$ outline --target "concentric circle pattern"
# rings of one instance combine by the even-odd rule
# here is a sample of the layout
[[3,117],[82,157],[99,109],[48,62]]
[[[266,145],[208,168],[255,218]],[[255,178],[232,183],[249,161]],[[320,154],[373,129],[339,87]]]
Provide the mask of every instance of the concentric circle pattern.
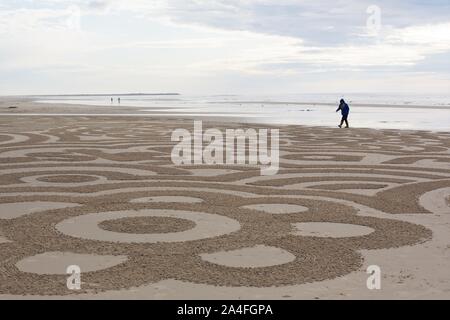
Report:
[[[179,242],[196,240],[216,237],[237,231],[241,228],[238,221],[219,215],[188,211],[166,210],[158,210],[146,209],[138,211],[128,211],[93,213],[80,216],[65,220],[57,224],[55,228],[64,234],[74,237],[85,239],[112,242],[137,243]],[[134,217],[163,217],[183,219],[192,221],[197,225],[192,229],[180,232],[161,234],[149,234],[123,233],[108,231],[99,227],[99,224],[105,221]]]
[[[450,134],[385,130],[376,131],[357,129],[339,131],[325,128],[283,127],[280,134],[280,172],[274,176],[260,176],[260,169],[253,166],[174,166],[171,160],[171,131],[180,128],[193,130],[191,121],[108,117],[70,117],[58,119],[58,128],[51,117],[28,118],[18,117],[13,124],[4,118],[0,124],[0,294],[37,295],[68,295],[126,289],[173,279],[189,283],[234,287],[261,287],[288,286],[333,279],[360,269],[364,262],[360,251],[416,245],[431,238],[431,231],[422,226],[395,219],[389,219],[389,215],[416,214],[447,213],[450,185]],[[84,269],[82,290],[74,292],[67,289],[63,266],[78,263]],[[228,124],[217,129],[239,128],[238,124]],[[23,133],[14,123],[28,129]],[[48,271],[42,270],[42,265],[48,265]]]

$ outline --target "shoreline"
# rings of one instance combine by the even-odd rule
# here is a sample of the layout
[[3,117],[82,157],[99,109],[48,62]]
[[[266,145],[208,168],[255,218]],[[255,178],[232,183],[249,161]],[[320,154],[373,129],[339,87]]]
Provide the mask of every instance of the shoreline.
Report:
[[[178,119],[212,121],[218,123],[222,122],[285,127],[286,126],[297,126],[317,128],[335,128],[341,116],[336,115],[333,125],[328,125],[279,121],[275,122],[268,116],[252,116],[244,113],[236,115],[212,111],[207,114],[203,112],[193,113],[171,112],[169,108],[166,112],[156,111],[152,111],[152,108],[159,110],[164,107],[138,107],[122,105],[117,106],[62,103],[53,103],[37,102],[29,98],[23,98],[19,99],[15,98],[7,99],[0,97],[0,112],[0,116],[23,116],[36,117],[43,116],[58,117],[75,116],[82,117],[86,116],[99,117],[105,117],[109,116],[116,117],[143,117],[155,119]],[[407,131],[418,131],[438,133],[444,133],[448,130],[436,129],[424,129],[364,126],[360,126],[353,127],[350,129],[396,130]],[[375,106],[379,108],[386,109],[423,109],[423,107],[417,106],[377,105]],[[448,110],[450,113],[450,108],[443,107],[429,106],[426,110]],[[375,105],[361,105],[355,104],[354,107],[371,108]],[[334,106],[335,105],[322,103],[316,103],[312,105]],[[296,105],[311,105],[304,103],[296,103]],[[273,103],[277,105],[287,104],[285,103]],[[240,102],[227,102],[231,104]],[[252,102],[252,104],[257,104],[260,102]],[[92,107],[96,107],[94,111]]]

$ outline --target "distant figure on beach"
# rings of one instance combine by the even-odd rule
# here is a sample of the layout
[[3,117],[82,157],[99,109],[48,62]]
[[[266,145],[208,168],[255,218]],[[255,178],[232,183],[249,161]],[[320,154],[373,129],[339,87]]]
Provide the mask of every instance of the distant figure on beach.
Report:
[[113,98],[111,96],[111,104],[113,104]]
[[344,100],[345,99],[341,99],[340,102],[339,108],[336,111],[336,112],[341,111],[342,117],[341,124],[340,122],[339,128],[343,128],[342,127],[345,121],[346,124],[346,127],[344,128],[349,128],[348,118],[350,111],[350,109],[348,105]]
[[118,104],[122,103],[121,102],[121,98],[119,96],[118,100]]

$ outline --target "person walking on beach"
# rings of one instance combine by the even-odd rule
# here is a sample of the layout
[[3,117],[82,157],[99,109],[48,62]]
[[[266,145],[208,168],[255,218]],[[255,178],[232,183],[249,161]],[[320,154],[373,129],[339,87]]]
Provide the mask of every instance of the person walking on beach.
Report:
[[122,103],[121,102],[121,98],[119,96],[118,100],[118,104]]
[[346,124],[346,127],[344,128],[349,128],[348,118],[350,111],[350,109],[348,105],[344,100],[345,99],[341,99],[340,102],[339,108],[336,111],[336,112],[341,111],[342,117],[341,124],[340,122],[339,128],[343,128],[342,127],[345,121]]

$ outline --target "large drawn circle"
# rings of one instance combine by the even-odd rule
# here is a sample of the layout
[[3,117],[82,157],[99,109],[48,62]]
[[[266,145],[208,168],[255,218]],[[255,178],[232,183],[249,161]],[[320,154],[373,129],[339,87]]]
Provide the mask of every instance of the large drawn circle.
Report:
[[[138,211],[124,211],[95,213],[79,216],[65,220],[56,225],[56,229],[65,234],[73,237],[99,241],[114,242],[137,243],[179,242],[198,240],[207,238],[211,238],[238,231],[240,229],[240,225],[238,221],[220,215],[205,213],[188,211],[170,210],[147,209]],[[99,227],[99,223],[105,221],[131,217],[166,217],[190,220],[195,222],[196,226],[189,230],[181,232],[158,234],[137,234],[121,233],[104,230]]]

